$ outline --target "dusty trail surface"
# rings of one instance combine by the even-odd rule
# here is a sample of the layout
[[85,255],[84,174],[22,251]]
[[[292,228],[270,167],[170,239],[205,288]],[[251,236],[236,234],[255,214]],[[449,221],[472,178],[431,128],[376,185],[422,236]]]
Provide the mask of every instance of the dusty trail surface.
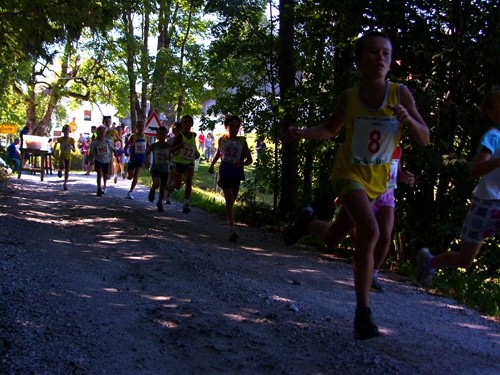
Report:
[[303,246],[285,248],[280,233],[243,226],[239,226],[240,239],[236,245],[228,241],[225,219],[193,208],[189,215],[182,214],[181,204],[165,205],[165,212],[158,213],[154,204],[147,202],[147,188],[138,188],[135,201],[124,199],[129,181],[112,182],[105,196],[95,197],[95,176],[71,174],[68,191],[63,191],[61,181],[54,174],[41,183],[38,176],[23,175],[21,179],[13,178],[0,186],[0,374],[373,374],[500,374],[500,324],[459,305],[452,300],[431,295],[413,285],[392,280],[389,275],[381,275],[388,291],[371,296],[374,319],[383,333],[383,337],[361,342],[353,340],[354,293],[352,271],[348,264],[331,261]]

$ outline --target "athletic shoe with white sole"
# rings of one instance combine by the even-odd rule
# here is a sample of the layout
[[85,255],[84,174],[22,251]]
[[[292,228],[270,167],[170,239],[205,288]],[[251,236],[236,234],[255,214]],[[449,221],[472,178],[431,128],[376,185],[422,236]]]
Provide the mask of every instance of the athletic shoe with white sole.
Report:
[[416,277],[418,282],[424,287],[429,287],[436,272],[435,268],[432,267],[430,262],[433,257],[428,248],[421,248],[417,253],[416,259],[417,261]]
[[292,245],[297,242],[300,238],[308,233],[307,227],[309,222],[314,219],[314,212],[311,206],[307,205],[302,208],[299,212],[293,224],[291,225],[284,231],[283,238],[286,245]]

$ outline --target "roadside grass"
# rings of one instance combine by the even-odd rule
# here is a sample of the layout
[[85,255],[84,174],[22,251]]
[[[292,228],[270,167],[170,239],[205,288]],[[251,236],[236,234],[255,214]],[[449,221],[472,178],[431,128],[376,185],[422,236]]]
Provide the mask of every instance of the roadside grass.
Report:
[[[225,221],[226,212],[224,196],[222,190],[216,185],[216,176],[207,172],[210,164],[208,161],[201,161],[197,170],[194,175],[192,192],[190,200],[191,206],[196,207],[208,212],[221,215]],[[278,218],[269,202],[272,202],[272,196],[261,194],[256,194],[255,202],[250,205],[242,202],[242,198],[247,191],[245,184],[241,184],[239,195],[234,207],[236,221],[251,225],[256,225],[265,226],[269,228],[280,229],[280,223]],[[151,186],[152,180],[148,170],[143,170],[139,179],[139,183],[145,186]],[[182,203],[184,200],[184,183],[180,190],[174,192],[172,195],[175,200]],[[245,174],[247,179],[253,178],[255,167],[252,165],[245,168]]]

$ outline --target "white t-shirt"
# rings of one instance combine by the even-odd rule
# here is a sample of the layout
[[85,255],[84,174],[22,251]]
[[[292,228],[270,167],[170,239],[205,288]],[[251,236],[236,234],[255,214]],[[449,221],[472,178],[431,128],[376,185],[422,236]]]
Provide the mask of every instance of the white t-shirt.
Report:
[[95,140],[91,143],[89,150],[89,154],[96,160],[104,164],[111,163],[113,156],[113,151],[115,147],[113,142],[110,140],[105,138],[103,141]]

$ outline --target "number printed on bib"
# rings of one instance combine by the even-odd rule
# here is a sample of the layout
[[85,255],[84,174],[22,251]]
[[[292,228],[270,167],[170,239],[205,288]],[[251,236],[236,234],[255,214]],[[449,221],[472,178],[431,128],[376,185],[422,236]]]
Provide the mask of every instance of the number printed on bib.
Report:
[[135,154],[145,154],[146,150],[146,142],[144,141],[136,141],[134,151],[135,149]]
[[101,156],[109,153],[108,146],[107,144],[103,144],[96,147],[97,151],[97,155]]
[[222,143],[222,161],[225,162],[231,162],[240,161],[241,159],[242,154],[243,150],[243,144],[241,143],[224,140]]
[[373,117],[364,117],[360,118],[355,118],[353,126],[352,157],[351,162],[358,165],[377,165],[386,164],[390,162],[395,146],[399,128],[399,123],[395,118]]
[[168,150],[161,149],[155,148],[154,151],[154,157],[155,163],[160,164],[166,164],[168,163],[170,158],[169,159],[170,154]]
[[97,144],[95,148],[97,156],[97,160],[102,163],[107,163],[111,162],[112,158],[112,155],[110,151],[111,151],[108,143],[106,142],[102,142],[98,144]]
[[195,160],[196,152],[196,146],[191,144],[183,143],[183,147],[180,151],[179,155],[181,159],[186,160],[193,161]]

